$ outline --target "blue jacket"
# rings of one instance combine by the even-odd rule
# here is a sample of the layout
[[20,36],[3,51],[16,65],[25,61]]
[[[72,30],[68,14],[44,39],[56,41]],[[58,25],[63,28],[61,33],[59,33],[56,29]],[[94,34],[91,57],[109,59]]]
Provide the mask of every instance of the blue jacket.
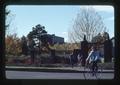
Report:
[[101,58],[100,53],[99,51],[94,51],[92,50],[89,54],[86,60],[86,61],[89,60],[89,63],[93,61],[96,61],[100,59]]

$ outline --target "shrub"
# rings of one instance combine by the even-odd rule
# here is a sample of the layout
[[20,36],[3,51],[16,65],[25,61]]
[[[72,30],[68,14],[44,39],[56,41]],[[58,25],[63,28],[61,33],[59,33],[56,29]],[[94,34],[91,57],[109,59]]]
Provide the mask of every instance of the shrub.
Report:
[[21,53],[21,42],[19,38],[18,38],[16,34],[12,34],[14,35],[7,35],[6,39],[5,37],[5,42],[6,48],[5,49],[7,54],[18,55]]

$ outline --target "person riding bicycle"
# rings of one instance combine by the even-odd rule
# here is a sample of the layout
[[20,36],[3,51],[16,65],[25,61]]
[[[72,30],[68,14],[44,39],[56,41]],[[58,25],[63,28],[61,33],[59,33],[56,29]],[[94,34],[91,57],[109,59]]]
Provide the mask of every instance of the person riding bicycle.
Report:
[[[100,59],[101,55],[100,57],[100,53],[97,47],[92,47],[90,52],[89,53],[89,54],[86,60],[86,64],[91,64],[92,66],[92,68],[91,68],[93,72],[97,71],[98,69],[98,65],[97,64]],[[94,75],[94,74],[93,73],[93,75]]]

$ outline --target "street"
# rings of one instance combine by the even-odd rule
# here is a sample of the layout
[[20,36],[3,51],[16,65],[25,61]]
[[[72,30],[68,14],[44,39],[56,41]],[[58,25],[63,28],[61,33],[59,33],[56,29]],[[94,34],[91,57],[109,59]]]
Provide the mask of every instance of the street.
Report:
[[[52,72],[34,72],[20,71],[6,71],[6,78],[9,79],[85,79],[85,78],[83,73],[64,73],[54,72],[56,73]],[[114,77],[114,73],[102,73],[101,79],[113,79]],[[92,75],[90,79],[96,79],[96,77],[92,77]]]

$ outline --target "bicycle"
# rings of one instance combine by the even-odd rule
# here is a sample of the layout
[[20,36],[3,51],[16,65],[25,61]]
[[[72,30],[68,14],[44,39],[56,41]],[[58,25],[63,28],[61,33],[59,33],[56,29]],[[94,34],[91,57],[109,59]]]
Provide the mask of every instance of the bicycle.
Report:
[[102,64],[99,60],[97,64],[98,66],[98,68],[93,71],[92,68],[92,63],[86,63],[84,67],[84,75],[85,79],[93,79],[93,78],[97,79],[101,79],[103,69],[101,64]]

